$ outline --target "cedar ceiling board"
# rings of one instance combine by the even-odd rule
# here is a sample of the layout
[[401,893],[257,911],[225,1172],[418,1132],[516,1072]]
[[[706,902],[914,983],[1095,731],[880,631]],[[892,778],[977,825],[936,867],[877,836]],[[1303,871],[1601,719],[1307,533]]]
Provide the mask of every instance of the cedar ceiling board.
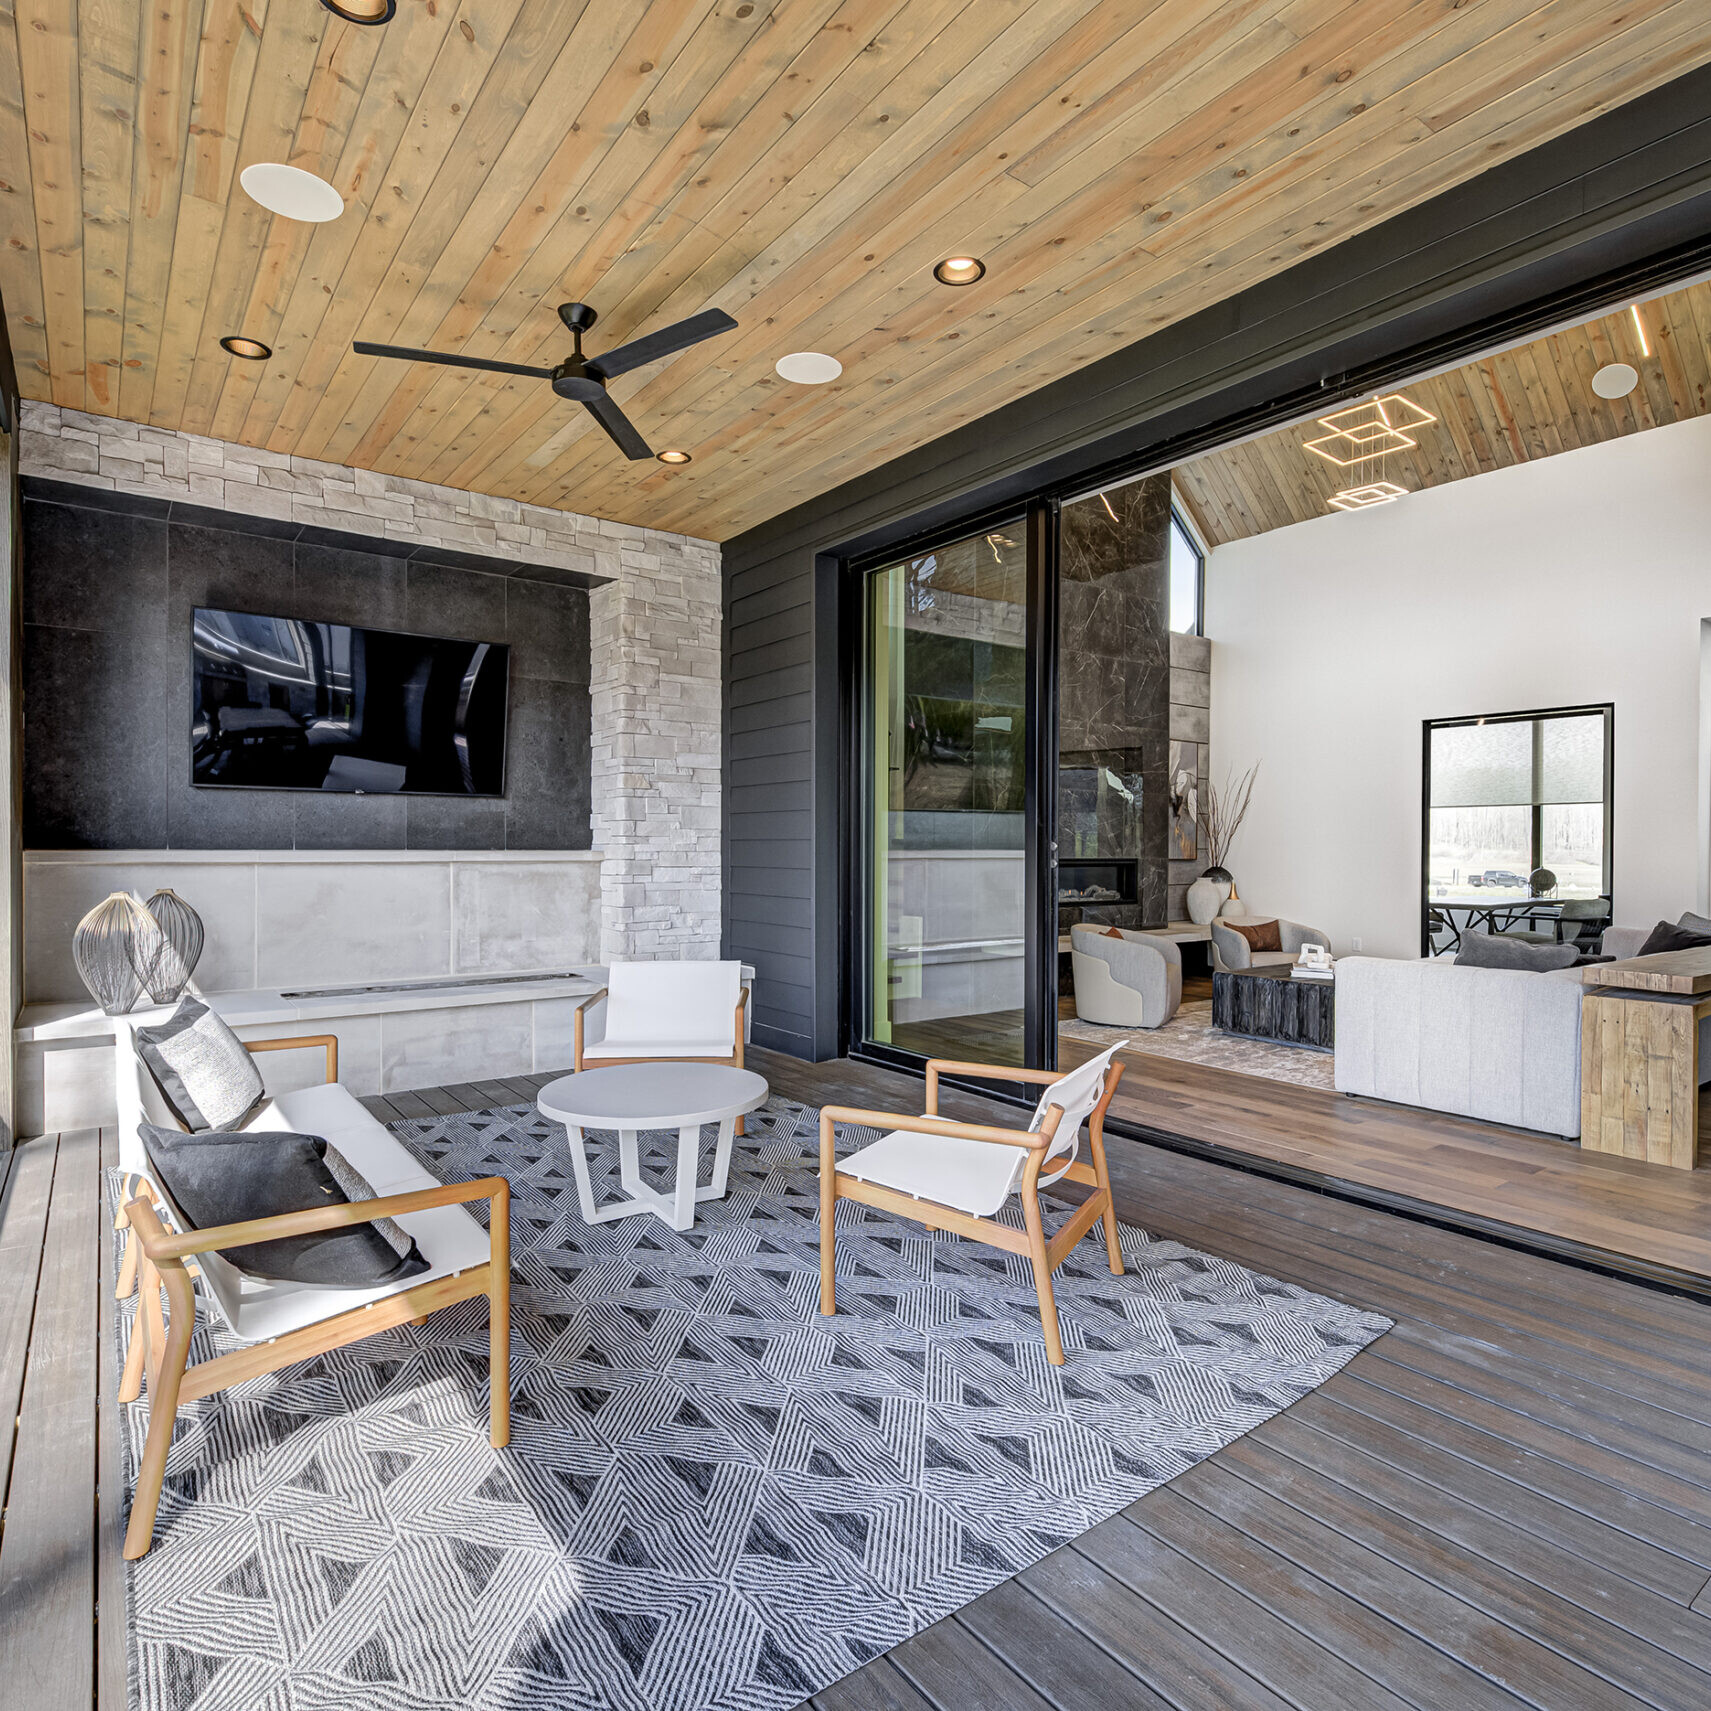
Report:
[[[1592,0],[1419,0],[1386,8],[1338,0],[640,0],[616,7],[551,0],[405,0],[391,25],[364,31],[305,3],[242,7],[235,0],[0,0],[0,151],[31,174],[0,202],[0,276],[26,397],[722,539],[981,416],[1204,306],[1236,292],[1711,58],[1711,15],[1698,0],[1639,0],[1617,15]],[[353,357],[356,336],[549,363],[566,348],[553,310],[574,295],[600,309],[595,351],[716,303],[740,330],[614,385],[650,442],[696,452],[687,469],[627,464],[585,418],[541,387]],[[1705,409],[1705,305],[1693,303],[1659,332],[1642,399],[1568,423],[1556,414],[1594,353],[1529,352],[1497,367],[1496,387],[1530,455]],[[277,157],[329,174],[350,204],[340,221],[310,229],[262,215],[235,186],[241,165]],[[1211,540],[1275,520],[1282,502],[1241,495],[1241,469],[1265,470],[1268,490],[1289,463],[1270,451],[1185,488]],[[830,388],[787,387],[771,374],[775,356],[799,347],[829,349],[847,368]],[[931,261],[966,243],[988,258],[989,278],[963,292],[936,286]],[[216,339],[242,329],[275,345],[269,363],[227,362]],[[1419,480],[1471,473],[1458,444],[1413,460]],[[1463,419],[1474,449],[1497,429],[1490,407]]]
[[[1418,429],[1419,448],[1393,454],[1377,472],[1414,491],[1711,413],[1711,282],[1701,282],[1640,305],[1653,355],[1643,358],[1630,314],[1626,309],[1400,389],[1439,419]],[[1343,472],[1303,448],[1321,430],[1314,424],[1293,426],[1192,461],[1177,470],[1177,480],[1203,505],[1206,536],[1215,546],[1323,515],[1332,492],[1348,482]],[[1630,362],[1641,374],[1641,384],[1625,399],[1602,400],[1590,388],[1596,368],[1613,361]]]

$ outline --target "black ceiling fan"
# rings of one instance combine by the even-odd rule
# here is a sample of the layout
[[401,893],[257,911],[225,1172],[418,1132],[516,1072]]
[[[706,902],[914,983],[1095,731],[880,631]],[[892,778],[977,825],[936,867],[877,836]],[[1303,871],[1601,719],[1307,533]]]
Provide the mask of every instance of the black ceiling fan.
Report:
[[607,392],[608,379],[671,355],[705,339],[737,328],[738,322],[722,310],[710,309],[594,357],[584,357],[581,336],[597,321],[597,311],[584,303],[559,304],[557,313],[574,338],[575,351],[556,367],[530,366],[428,350],[357,341],[352,349],[360,354],[425,362],[546,379],[560,397],[581,402],[630,460],[648,459],[655,455],[635,427]]

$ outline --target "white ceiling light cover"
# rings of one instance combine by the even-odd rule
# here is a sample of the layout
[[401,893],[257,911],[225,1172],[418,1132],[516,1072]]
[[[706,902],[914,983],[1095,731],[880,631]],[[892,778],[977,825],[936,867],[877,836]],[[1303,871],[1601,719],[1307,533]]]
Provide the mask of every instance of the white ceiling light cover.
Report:
[[302,169],[275,162],[259,162],[246,167],[240,175],[240,182],[246,193],[262,207],[277,215],[306,222],[326,222],[337,218],[344,212],[344,201],[338,191],[326,181]]
[[1637,386],[1639,377],[1635,368],[1627,363],[1616,362],[1606,365],[1597,370],[1592,379],[1592,388],[1599,397],[1612,400],[1626,396]]
[[823,384],[838,378],[842,372],[842,365],[836,358],[818,352],[798,352],[782,356],[776,363],[776,371],[784,380],[804,384]]

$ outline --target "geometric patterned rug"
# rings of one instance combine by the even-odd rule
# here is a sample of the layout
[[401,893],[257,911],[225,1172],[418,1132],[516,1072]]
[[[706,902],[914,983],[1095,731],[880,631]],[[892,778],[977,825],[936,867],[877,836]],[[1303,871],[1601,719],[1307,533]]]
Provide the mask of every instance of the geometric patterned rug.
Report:
[[[1067,1365],[1048,1364],[1027,1262],[848,1202],[840,1207],[838,1315],[818,1315],[817,1112],[775,1097],[736,1144],[726,1200],[701,1203],[695,1228],[680,1235],[648,1215],[590,1228],[582,1222],[562,1131],[527,1106],[393,1124],[401,1141],[444,1181],[503,1172],[513,1184],[513,1430],[506,1451],[486,1443],[486,1303],[471,1301],[187,1406],[175,1434],[153,1551],[128,1571],[131,1698],[138,1711],[704,1711],[768,1711],[793,1705],[989,1589],[1303,1397],[1389,1328],[1390,1321],[1125,1226],[1126,1277],[1110,1275],[1097,1226],[1055,1276]],[[616,1142],[590,1136],[599,1201],[616,1185]],[[128,1409],[128,1488],[147,1422],[146,1400]],[[193,1359],[219,1351],[204,1324]]]

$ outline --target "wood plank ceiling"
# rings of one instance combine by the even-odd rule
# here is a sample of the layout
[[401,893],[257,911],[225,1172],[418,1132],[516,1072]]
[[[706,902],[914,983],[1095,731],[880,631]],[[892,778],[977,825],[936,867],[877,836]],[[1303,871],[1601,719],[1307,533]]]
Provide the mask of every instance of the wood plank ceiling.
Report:
[[[1697,0],[748,0],[404,0],[384,28],[347,25],[309,0],[0,0],[0,280],[26,392],[68,407],[723,539],[1711,59],[1711,7]],[[740,330],[613,386],[654,446],[690,449],[689,467],[626,463],[588,418],[540,383],[353,356],[354,337],[549,364],[566,349],[554,305],[570,298],[597,306],[596,351],[713,304],[738,317]],[[322,227],[269,217],[236,186],[244,165],[282,159],[331,179],[349,204]],[[777,356],[806,348],[835,354],[845,374],[827,387],[792,386],[773,375]],[[934,283],[931,265],[964,250],[986,258],[987,278],[958,291]],[[216,341],[229,332],[265,339],[276,354],[262,364],[229,360]]]
[[[1206,542],[1214,546],[1327,514],[1331,495],[1360,481],[1381,478],[1415,491],[1711,413],[1711,282],[1700,283],[1397,389],[1438,420],[1408,431],[1418,444],[1352,469],[1340,469],[1304,447],[1327,431],[1316,422],[1286,428],[1179,466],[1172,476]],[[1595,371],[1611,363],[1627,363],[1640,377],[1629,396],[1606,400],[1592,390]]]

